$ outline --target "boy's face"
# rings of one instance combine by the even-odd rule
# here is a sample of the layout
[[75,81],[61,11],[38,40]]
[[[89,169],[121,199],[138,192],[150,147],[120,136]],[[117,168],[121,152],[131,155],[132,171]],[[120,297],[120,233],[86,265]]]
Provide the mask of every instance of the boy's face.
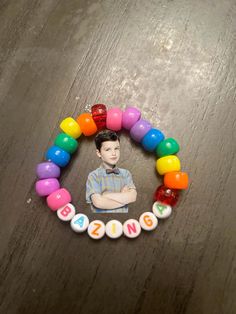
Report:
[[118,161],[120,157],[120,144],[118,140],[114,141],[107,141],[103,142],[99,153],[99,150],[96,150],[97,155],[102,159],[104,165],[107,166],[115,166]]

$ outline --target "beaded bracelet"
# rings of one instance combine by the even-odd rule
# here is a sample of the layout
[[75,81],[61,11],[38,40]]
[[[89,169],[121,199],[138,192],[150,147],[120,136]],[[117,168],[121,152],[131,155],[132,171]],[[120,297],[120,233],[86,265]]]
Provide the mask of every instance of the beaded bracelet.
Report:
[[[67,117],[61,122],[60,127],[63,133],[58,134],[52,146],[46,152],[46,161],[37,165],[36,171],[38,179],[35,185],[36,192],[39,196],[46,197],[46,201],[48,206],[52,211],[56,211],[59,219],[63,221],[70,221],[71,229],[78,233],[81,233],[87,230],[88,235],[94,239],[101,239],[105,234],[112,239],[118,238],[123,234],[129,238],[135,238],[139,236],[142,229],[146,231],[154,230],[158,224],[158,219],[164,219],[170,216],[172,212],[172,207],[177,203],[179,196],[179,190],[187,189],[188,185],[188,174],[180,171],[181,167],[179,158],[175,155],[179,150],[179,145],[175,139],[171,138],[165,139],[163,134],[160,130],[153,128],[150,122],[141,118],[141,114],[140,110],[134,107],[127,107],[124,112],[120,108],[116,107],[107,110],[106,106],[102,104],[97,104],[92,106],[91,113],[86,112],[79,115],[75,121],[72,117]],[[123,128],[129,130],[131,138],[142,145],[145,150],[150,152],[154,152],[158,158],[156,162],[156,167],[157,171],[160,175],[164,175],[164,184],[158,187],[155,192],[154,197],[155,201],[150,212],[144,212],[138,219],[127,219],[123,224],[117,220],[110,220],[105,224],[100,220],[95,220],[90,222],[86,214],[76,212],[75,206],[71,202],[71,196],[68,190],[60,187],[58,179],[60,176],[60,168],[66,166],[69,162],[72,154],[77,150],[78,146],[77,140],[81,135],[90,136],[105,128],[114,131],[119,131]]]

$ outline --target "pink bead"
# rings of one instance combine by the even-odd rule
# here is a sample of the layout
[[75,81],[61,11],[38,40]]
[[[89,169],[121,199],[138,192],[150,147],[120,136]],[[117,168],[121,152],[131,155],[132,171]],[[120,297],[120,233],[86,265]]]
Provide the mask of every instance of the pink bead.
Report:
[[35,189],[37,194],[40,196],[46,196],[52,193],[60,188],[60,184],[58,180],[55,178],[48,178],[46,179],[38,180],[35,185]]
[[49,195],[46,200],[47,200],[47,204],[48,206],[51,210],[55,211],[66,204],[71,202],[71,196],[69,192],[64,188],[61,188],[54,192]]
[[141,115],[141,113],[137,108],[133,107],[130,107],[126,108],[125,112],[123,112],[122,121],[122,127],[128,130],[130,130],[133,125],[140,119]]
[[114,130],[112,131],[117,131],[121,130],[122,126],[122,111],[121,109],[116,107],[117,108],[112,108],[107,111],[107,116],[106,125],[107,129]]

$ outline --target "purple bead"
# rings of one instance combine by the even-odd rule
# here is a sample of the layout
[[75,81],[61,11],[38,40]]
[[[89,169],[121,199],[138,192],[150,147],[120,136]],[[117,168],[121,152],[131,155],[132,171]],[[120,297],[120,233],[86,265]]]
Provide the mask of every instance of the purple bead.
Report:
[[39,179],[54,178],[58,178],[60,175],[60,167],[59,167],[55,164],[52,162],[45,162],[38,164],[36,170],[37,175]]
[[60,184],[58,180],[55,178],[48,178],[46,179],[38,180],[35,185],[35,189],[37,194],[40,196],[46,196],[52,193],[60,188]]
[[128,130],[130,130],[135,123],[141,118],[141,112],[137,109],[134,107],[129,107],[123,112],[122,121],[122,127]]
[[141,119],[139,121],[135,123],[133,127],[132,127],[130,131],[130,136],[131,134],[132,139],[138,142],[141,142],[142,139],[146,134],[152,127],[152,125],[148,121]]

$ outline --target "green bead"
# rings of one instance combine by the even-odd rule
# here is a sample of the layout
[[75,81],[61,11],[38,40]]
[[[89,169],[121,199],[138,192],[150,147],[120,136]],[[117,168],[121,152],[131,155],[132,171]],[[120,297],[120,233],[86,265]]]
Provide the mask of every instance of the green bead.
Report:
[[59,133],[61,134],[58,134],[54,142],[55,145],[61,148],[67,152],[71,154],[75,152],[76,151],[78,147],[78,143],[75,139],[68,135],[64,133]]
[[179,150],[180,149],[179,145],[175,139],[171,138],[168,138],[164,140],[157,146],[156,151],[156,155],[159,157],[164,157],[164,156],[176,154]]

